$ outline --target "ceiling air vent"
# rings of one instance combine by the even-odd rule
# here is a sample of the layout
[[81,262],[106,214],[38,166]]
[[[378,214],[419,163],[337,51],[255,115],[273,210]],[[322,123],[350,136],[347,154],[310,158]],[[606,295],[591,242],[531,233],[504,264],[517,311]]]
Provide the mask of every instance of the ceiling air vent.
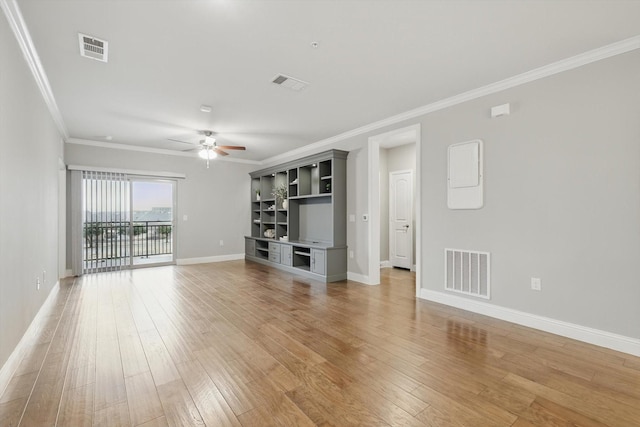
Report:
[[108,62],[108,42],[85,34],[79,33],[79,40],[80,52],[81,56],[88,58],[93,59],[104,62]]
[[291,89],[295,91],[299,91],[308,86],[310,83],[285,75],[280,74],[275,76],[272,83]]

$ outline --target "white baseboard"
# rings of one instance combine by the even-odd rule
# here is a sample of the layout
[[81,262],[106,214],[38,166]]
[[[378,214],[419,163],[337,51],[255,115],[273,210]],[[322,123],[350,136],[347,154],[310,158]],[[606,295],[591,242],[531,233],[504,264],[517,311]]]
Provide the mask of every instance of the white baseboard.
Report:
[[640,356],[640,339],[633,338],[592,328],[511,309],[442,292],[421,289],[419,297],[426,300],[432,301],[503,320],[592,344],[637,356]]
[[64,278],[72,277],[73,275],[72,270],[70,269],[68,269],[63,272],[63,277],[61,277],[61,279]]
[[369,285],[370,283],[369,277],[367,276],[351,272],[347,272],[347,279],[349,280],[358,282]]
[[233,254],[217,256],[203,257],[197,258],[177,259],[176,262],[177,265],[187,265],[207,263],[220,262],[238,260],[244,259],[244,253],[240,254]]
[[19,342],[5,363],[0,370],[0,396],[2,396],[13,376],[20,364],[25,354],[29,347],[29,339],[33,336],[34,332],[42,327],[43,320],[47,317],[50,307],[59,291],[60,283],[58,280],[40,308]]
[[[380,267],[381,269],[386,268],[393,268],[393,266],[389,260],[385,260],[380,262]],[[410,271],[415,272],[416,270],[416,264],[413,264],[410,269]]]

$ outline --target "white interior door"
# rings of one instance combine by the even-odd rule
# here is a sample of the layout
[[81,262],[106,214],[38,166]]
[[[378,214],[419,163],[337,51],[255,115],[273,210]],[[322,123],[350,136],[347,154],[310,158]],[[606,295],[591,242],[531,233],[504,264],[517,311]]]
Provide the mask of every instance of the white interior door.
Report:
[[389,177],[389,218],[390,222],[389,233],[389,245],[390,243],[389,254],[391,266],[411,269],[413,256],[413,232],[412,228],[413,204],[413,175],[411,170],[405,171],[390,172]]

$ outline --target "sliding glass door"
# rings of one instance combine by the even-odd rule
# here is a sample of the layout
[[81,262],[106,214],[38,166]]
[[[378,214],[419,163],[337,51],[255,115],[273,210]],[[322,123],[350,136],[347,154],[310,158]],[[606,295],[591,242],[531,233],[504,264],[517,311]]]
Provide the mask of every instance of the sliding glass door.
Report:
[[131,262],[133,266],[166,264],[174,262],[174,192],[175,182],[171,181],[135,179],[131,181],[131,205],[132,209],[131,216],[132,222],[131,227],[132,233],[131,240]]
[[82,172],[82,273],[88,273],[174,263],[175,233],[174,221],[175,199],[175,182],[169,180],[132,178],[123,174],[96,172]]

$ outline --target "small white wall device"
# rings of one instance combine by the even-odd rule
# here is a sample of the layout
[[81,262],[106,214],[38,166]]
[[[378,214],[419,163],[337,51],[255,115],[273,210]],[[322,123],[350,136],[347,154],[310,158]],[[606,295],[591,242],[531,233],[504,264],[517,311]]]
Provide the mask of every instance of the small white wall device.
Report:
[[496,118],[502,116],[509,115],[510,113],[510,105],[511,104],[508,103],[497,106],[491,108],[491,118]]

